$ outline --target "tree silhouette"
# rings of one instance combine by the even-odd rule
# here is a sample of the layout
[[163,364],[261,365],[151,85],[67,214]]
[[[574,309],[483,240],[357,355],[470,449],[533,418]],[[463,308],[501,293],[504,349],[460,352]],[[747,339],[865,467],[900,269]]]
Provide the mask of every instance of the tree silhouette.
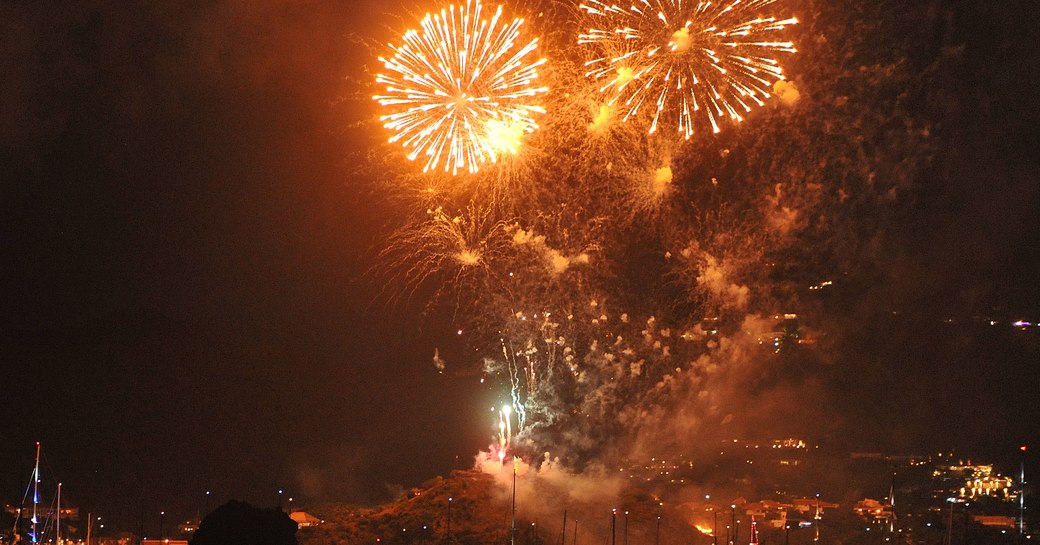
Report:
[[299,526],[285,512],[275,509],[264,509],[256,508],[245,502],[232,500],[218,508],[204,518],[191,541],[191,545],[297,545],[296,532]]

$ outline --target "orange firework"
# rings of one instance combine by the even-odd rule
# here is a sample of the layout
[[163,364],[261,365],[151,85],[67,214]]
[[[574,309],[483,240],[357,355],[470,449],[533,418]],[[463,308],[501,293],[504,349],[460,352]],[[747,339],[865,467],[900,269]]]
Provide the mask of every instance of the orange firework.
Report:
[[677,131],[689,140],[700,117],[706,118],[715,134],[720,131],[720,122],[727,117],[738,123],[753,105],[763,105],[774,82],[784,79],[783,71],[773,54],[780,52],[795,52],[792,42],[775,39],[788,26],[798,22],[795,18],[778,19],[765,13],[776,0],[735,0],[719,3],[685,0],[637,0],[628,7],[594,0],[587,0],[581,7],[594,27],[579,36],[579,43],[593,47],[595,57],[586,63],[588,77],[605,82],[599,90],[609,96],[608,104],[625,112],[625,120],[637,115],[643,107],[652,111],[649,132],[653,133],[664,123],[675,123]]
[[544,59],[531,59],[537,48],[537,38],[520,46],[522,19],[505,20],[500,6],[490,19],[485,18],[481,4],[479,0],[443,9],[438,14],[427,14],[421,23],[421,29],[405,32],[401,46],[390,45],[394,56],[381,59],[387,72],[377,76],[377,82],[385,86],[385,94],[373,97],[391,113],[381,116],[385,127],[394,132],[389,142],[399,142],[409,151],[409,160],[424,156],[424,171],[440,167],[453,174],[463,171],[476,172],[483,163],[495,163],[501,155],[517,153],[521,136],[538,128],[532,116],[545,111],[533,101],[548,89],[534,85]]

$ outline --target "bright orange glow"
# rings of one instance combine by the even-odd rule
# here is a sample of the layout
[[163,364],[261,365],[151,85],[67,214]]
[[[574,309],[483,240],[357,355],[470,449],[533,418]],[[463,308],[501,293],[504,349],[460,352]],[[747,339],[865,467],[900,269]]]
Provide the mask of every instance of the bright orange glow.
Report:
[[768,8],[778,0],[735,0],[717,3],[680,0],[635,0],[629,7],[598,0],[588,0],[579,7],[587,14],[592,28],[579,36],[579,44],[589,44],[598,56],[586,63],[588,77],[605,82],[599,90],[610,97],[609,104],[627,112],[623,120],[633,117],[644,107],[653,110],[649,132],[654,134],[663,122],[675,124],[675,129],[687,139],[693,135],[698,118],[705,118],[714,133],[718,133],[725,118],[739,123],[754,105],[763,105],[776,81],[784,79],[783,71],[773,54],[780,52],[795,53],[793,42],[778,40],[773,36],[799,21],[794,18],[779,19],[767,15]]
[[441,167],[454,175],[461,171],[476,172],[483,163],[495,163],[501,155],[518,153],[520,136],[538,129],[532,116],[545,110],[533,101],[548,89],[534,85],[544,60],[531,60],[539,42],[536,38],[519,47],[523,19],[504,20],[502,7],[498,8],[490,19],[485,17],[480,0],[442,9],[438,14],[427,14],[421,23],[421,29],[405,32],[402,46],[389,45],[394,54],[389,58],[380,58],[387,72],[377,76],[376,82],[385,86],[385,94],[373,97],[391,113],[381,116],[385,127],[394,133],[389,140],[410,150],[409,159],[425,158],[424,171]]
[[455,256],[460,265],[467,266],[475,266],[481,263],[481,256],[480,252],[466,249],[461,251]]

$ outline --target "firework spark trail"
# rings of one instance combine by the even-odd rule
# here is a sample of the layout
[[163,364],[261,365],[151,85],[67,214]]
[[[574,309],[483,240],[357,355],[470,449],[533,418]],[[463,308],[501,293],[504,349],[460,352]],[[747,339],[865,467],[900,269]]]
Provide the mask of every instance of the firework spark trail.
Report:
[[[444,41],[454,33],[472,38],[441,51],[417,32],[410,32],[378,82],[399,88],[425,86],[423,90],[382,101],[390,113],[382,118],[413,159],[425,155],[424,174],[399,160],[410,199],[421,201],[428,216],[399,230],[387,252],[404,282],[455,294],[457,319],[499,394],[496,450],[501,463],[507,455],[538,454],[550,449],[573,461],[594,459],[639,435],[644,415],[667,414],[681,387],[696,391],[711,372],[701,363],[717,341],[700,326],[704,317],[723,314],[721,307],[750,312],[744,279],[747,257],[760,255],[758,239],[749,239],[750,249],[713,235],[715,223],[690,231],[688,209],[718,189],[693,190],[687,184],[691,167],[676,154],[681,143],[649,136],[638,123],[620,124],[657,104],[650,131],[676,123],[688,139],[697,123],[718,128],[725,117],[763,103],[770,80],[784,77],[778,65],[763,58],[764,52],[793,51],[787,43],[764,44],[761,37],[794,22],[753,18],[751,11],[770,6],[774,0],[738,2],[717,9],[703,3],[692,8],[681,0],[640,0],[631,14],[592,0],[582,7],[589,19],[632,21],[618,34],[606,34],[582,43],[616,53],[582,67],[582,59],[565,59],[545,71],[555,91],[515,96],[553,106],[543,128],[526,139],[524,156],[471,176],[463,173],[502,156],[501,147],[480,156],[495,139],[495,129],[509,141],[521,133],[491,122],[508,118],[480,110],[481,120],[472,119],[461,86],[431,89],[443,75],[432,70],[452,63],[459,74],[482,58],[472,53],[471,41],[488,37],[489,28],[512,29],[500,21],[501,13],[464,32],[462,28],[481,18],[479,2],[427,16],[421,30]],[[637,42],[663,36],[663,45],[650,56]],[[429,63],[406,77],[398,68],[419,58]],[[632,257],[659,256],[647,266],[626,262]],[[731,235],[760,230],[760,224],[752,220]],[[471,72],[460,83],[480,80],[486,73]],[[621,69],[629,69],[634,79],[620,84]],[[510,53],[521,66],[529,53]],[[680,11],[688,8],[692,22],[684,24]],[[641,31],[639,25],[651,23],[663,28]],[[702,27],[713,25],[723,29],[711,34]],[[661,19],[647,7],[661,7]],[[504,44],[489,41],[487,51]],[[615,55],[632,45],[626,57]],[[668,269],[677,269],[669,284]]]
[[504,405],[499,412],[499,456],[500,460],[504,459],[506,451],[511,447],[512,435],[512,416],[511,418],[512,409],[512,405]]
[[[447,111],[459,105],[431,91],[431,80],[409,80],[392,68],[383,78],[398,78],[401,89],[422,86],[427,95],[398,95],[410,103],[386,103],[384,113],[442,122],[420,142],[421,123],[395,141],[406,145],[378,158],[397,164],[373,170],[372,178],[402,173],[414,214],[430,213],[398,230],[387,253],[402,280],[455,293],[458,319],[500,402],[491,412],[501,463],[508,454],[538,454],[551,450],[576,467],[616,455],[699,442],[714,433],[735,433],[753,412],[762,415],[760,391],[796,392],[806,381],[787,375],[777,354],[762,355],[756,333],[776,331],[770,314],[814,304],[800,293],[804,277],[845,270],[873,252],[854,245],[874,238],[872,211],[908,185],[929,159],[919,149],[933,125],[906,111],[916,130],[892,132],[893,144],[881,148],[860,136],[883,133],[893,118],[887,100],[873,114],[840,105],[875,93],[879,81],[892,97],[903,97],[907,66],[901,57],[869,68],[863,77],[851,72],[846,41],[826,62],[808,62],[804,77],[814,81],[813,107],[757,119],[755,130],[692,142],[648,135],[646,128],[690,136],[720,130],[782,90],[784,73],[776,59],[795,51],[784,35],[795,19],[770,18],[780,0],[724,0],[720,5],[679,0],[629,0],[619,8],[603,0],[585,0],[579,12],[586,25],[579,50],[540,68],[538,78],[554,90],[526,98],[553,113],[537,118],[542,127],[524,138],[522,155],[470,176],[464,172],[503,155],[481,157],[452,145],[478,133],[479,124],[452,125]],[[570,25],[553,25],[540,34],[544,41],[574,43]],[[420,32],[462,18],[463,8],[430,17]],[[416,45],[424,39],[416,31],[400,48],[414,53]],[[428,174],[401,157],[422,155]],[[753,411],[746,408],[748,384],[756,386]],[[416,77],[441,77],[427,66]],[[520,133],[498,125],[506,140]],[[849,90],[849,80],[870,84]]]
[[[484,356],[485,370],[510,408],[508,415],[499,406],[498,452],[532,455],[551,447],[570,461],[599,457],[606,446],[638,433],[639,414],[667,413],[669,398],[657,384],[694,380],[688,375],[710,339],[697,328],[701,314],[687,324],[682,317],[667,320],[671,327],[662,327],[653,316],[668,310],[650,304],[630,311],[646,320],[628,318],[609,274],[610,263],[600,247],[617,234],[609,224],[623,219],[603,216],[572,205],[553,210],[542,200],[509,221],[499,220],[494,207],[472,204],[455,215],[439,208],[428,211],[426,221],[409,226],[395,252],[410,282],[435,282],[457,293],[469,338]],[[744,260],[735,258],[755,255],[762,242],[741,234],[757,230],[755,222],[732,225],[711,214],[701,218],[698,229],[679,231],[670,265],[683,272],[680,285],[696,285],[717,296],[719,306],[733,305],[724,288],[741,279]],[[705,260],[717,253],[721,259],[715,266]],[[714,308],[713,299],[698,307]],[[691,243],[703,239],[702,248]],[[573,196],[561,190],[557,195]]]
[[424,172],[442,165],[445,172],[458,173],[461,169],[474,173],[486,162],[495,163],[503,154],[517,154],[521,136],[538,128],[532,116],[545,110],[533,101],[548,88],[535,86],[539,68],[545,60],[530,60],[538,45],[536,38],[518,47],[523,19],[505,20],[500,6],[489,20],[484,17],[482,4],[477,0],[458,6],[453,5],[437,14],[427,14],[421,23],[421,31],[411,30],[404,34],[401,46],[390,45],[393,57],[381,58],[387,72],[377,76],[376,82],[385,86],[385,94],[373,97],[391,112],[381,117],[385,127],[394,132],[389,142],[399,142],[410,151],[409,159],[426,156]]
[[434,281],[434,276],[443,276],[435,292],[438,297],[449,288],[460,294],[479,291],[495,284],[494,277],[498,274],[496,264],[500,260],[507,260],[507,253],[512,244],[506,230],[507,222],[496,220],[490,208],[470,204],[465,210],[453,216],[440,207],[426,211],[426,221],[407,225],[397,231],[379,256],[387,262],[389,281],[383,285],[394,288],[397,293],[412,294],[421,286]]
[[566,411],[562,388],[570,381],[575,370],[574,351],[565,333],[574,326],[573,316],[559,317],[548,311],[529,313],[518,311],[503,320],[499,334],[497,353],[491,351],[484,361],[485,374],[498,378],[498,382],[508,389],[508,395],[517,418],[516,436],[527,439],[533,429],[554,424]]
[[485,372],[508,375],[512,406],[517,415],[517,429],[519,433],[527,428],[529,412],[533,418],[541,423],[552,419],[552,414],[543,414],[538,403],[533,403],[544,383],[551,384],[558,368],[561,364],[561,358],[570,352],[564,336],[559,334],[560,325],[553,320],[550,312],[527,314],[518,311],[507,323],[500,340],[502,361],[488,360],[485,364]]
[[678,132],[688,139],[693,135],[698,116],[706,117],[714,133],[721,132],[720,123],[726,118],[739,123],[754,105],[761,106],[770,95],[771,85],[784,78],[783,70],[773,54],[795,52],[792,42],[779,40],[773,37],[798,21],[794,18],[780,19],[762,14],[777,0],[735,0],[728,3],[697,2],[690,0],[638,0],[626,7],[594,0],[588,0],[579,7],[587,14],[591,29],[579,35],[578,43],[591,45],[599,56],[586,63],[589,78],[605,81],[599,90],[610,97],[609,104],[625,111],[625,121],[635,116],[645,107],[653,108],[649,131],[655,133],[667,115],[675,121]]
[[[594,437],[604,434],[621,437],[634,432],[616,418],[625,406],[652,409],[654,385],[689,367],[704,347],[705,335],[694,330],[662,327],[653,316],[643,321],[632,320],[626,313],[608,310],[603,300],[592,300],[567,313],[536,312],[530,313],[517,312],[502,327],[497,356],[485,357],[485,372],[500,379],[502,386],[508,388],[512,409],[519,420],[511,435],[512,451],[534,454],[550,445],[566,455],[597,455],[595,449],[602,445]],[[573,438],[575,433],[586,438],[574,442],[562,441],[560,433]]]

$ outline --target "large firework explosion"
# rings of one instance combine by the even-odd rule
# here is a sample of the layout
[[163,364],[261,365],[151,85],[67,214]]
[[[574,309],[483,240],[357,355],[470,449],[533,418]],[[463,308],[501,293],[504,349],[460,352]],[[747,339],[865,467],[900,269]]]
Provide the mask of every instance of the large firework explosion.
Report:
[[[855,211],[886,200],[907,175],[926,164],[922,155],[907,162],[896,145],[882,153],[864,154],[862,140],[841,136],[839,129],[877,122],[840,108],[851,98],[836,76],[846,53],[818,44],[822,60],[795,73],[817,81],[808,108],[793,82],[783,82],[784,97],[747,124],[713,138],[686,140],[700,110],[708,127],[763,100],[783,72],[763,55],[794,48],[769,38],[794,21],[766,13],[784,6],[774,0],[712,6],[663,1],[626,12],[593,1],[561,18],[558,3],[531,18],[552,60],[539,72],[549,90],[541,97],[549,114],[520,150],[522,170],[498,164],[473,174],[442,177],[394,168],[380,173],[392,189],[409,180],[403,199],[415,213],[403,216],[383,253],[398,279],[388,290],[407,292],[422,284],[428,314],[442,306],[466,334],[468,361],[447,361],[448,369],[480,367],[497,405],[489,426],[511,436],[497,442],[533,460],[547,450],[573,466],[690,445],[691,439],[734,434],[758,421],[742,404],[744,389],[759,392],[758,408],[779,409],[769,390],[793,357],[803,369],[819,348],[792,342],[813,320],[819,293],[807,290],[850,271],[849,260],[865,250],[842,241],[860,239],[870,225],[854,220]],[[586,58],[571,46],[580,33],[587,46],[647,52],[636,40],[652,34],[666,40],[689,40],[646,56],[652,63],[637,66],[641,86],[603,84],[620,62],[635,62],[639,55],[602,57],[599,79],[584,77]],[[623,123],[651,93],[652,126],[675,123],[678,135],[649,134],[636,123]],[[594,35],[569,23],[592,19],[629,31]],[[909,69],[877,68],[884,89],[897,89]],[[683,74],[684,87],[664,87],[668,66]],[[803,330],[786,329],[784,314],[799,313]],[[906,131],[900,138],[924,150],[919,131]],[[479,223],[460,219],[479,209]],[[663,24],[682,20],[668,34]],[[655,6],[665,14],[662,18],[646,10]],[[462,227],[485,226],[465,234]]]
[[771,93],[774,83],[785,78],[776,54],[795,51],[792,41],[782,39],[784,28],[798,22],[795,18],[780,18],[769,15],[776,0],[755,0],[724,3],[688,0],[639,0],[628,6],[589,0],[580,7],[588,14],[587,22],[591,28],[579,36],[579,43],[592,45],[594,58],[586,62],[588,76],[601,82],[601,89],[609,98],[608,104],[623,111],[625,120],[651,110],[649,132],[654,133],[665,123],[688,139],[694,134],[700,118],[705,118],[714,133],[720,132],[723,119],[740,122],[753,106],[762,106]]
[[532,59],[539,43],[536,38],[520,46],[522,19],[506,20],[501,6],[487,19],[480,0],[454,5],[423,18],[420,29],[405,32],[401,46],[390,46],[394,54],[389,58],[381,58],[387,72],[377,77],[377,82],[385,87],[384,93],[374,98],[391,112],[381,117],[386,128],[394,132],[389,142],[399,142],[410,151],[409,159],[425,156],[424,170],[436,169],[441,163],[445,172],[476,171],[485,163],[495,163],[501,155],[516,153],[523,135],[538,128],[533,116],[544,111],[534,100],[547,89],[535,85],[542,60]]

